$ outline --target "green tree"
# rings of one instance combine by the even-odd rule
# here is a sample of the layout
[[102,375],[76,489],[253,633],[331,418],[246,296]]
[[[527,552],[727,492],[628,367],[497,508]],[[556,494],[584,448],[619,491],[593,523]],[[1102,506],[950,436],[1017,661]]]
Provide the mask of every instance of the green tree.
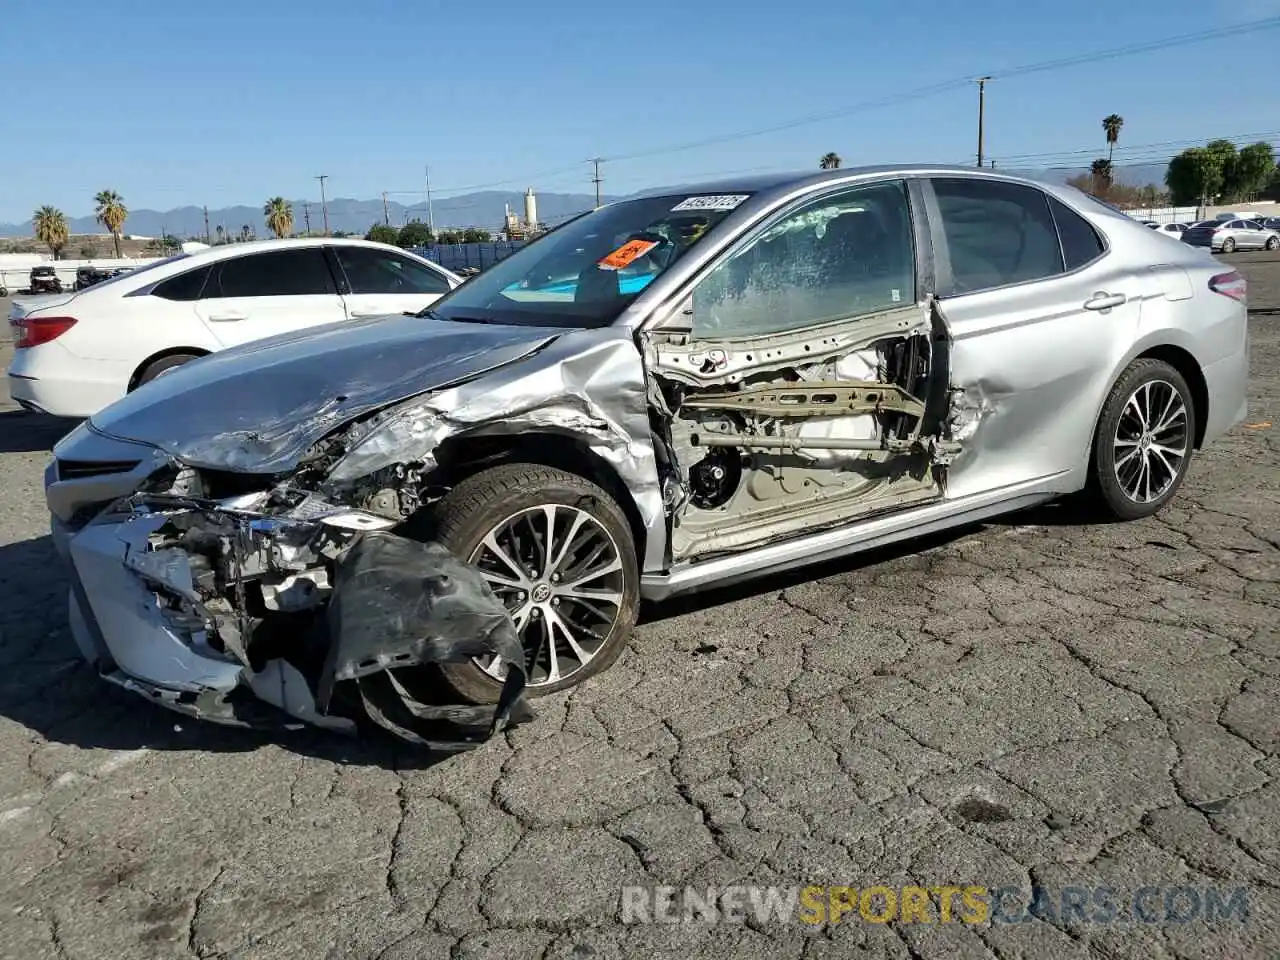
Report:
[[274,233],[277,238],[282,238],[292,233],[294,224],[292,206],[281,197],[275,197],[268,200],[263,207],[263,212],[266,226]]
[[438,243],[451,245],[455,244],[459,244],[463,242],[463,235],[462,231],[452,230],[447,230],[439,234],[437,238]]
[[96,248],[91,244],[86,243],[81,246],[79,250],[79,255],[81,259],[93,259],[96,255]]
[[54,259],[59,259],[62,251],[69,239],[69,231],[64,212],[50,206],[41,206],[33,215],[33,226],[37,239],[48,247]]
[[489,242],[491,239],[490,231],[479,228],[471,227],[465,229],[462,233],[462,242],[467,243],[478,243]]
[[112,237],[116,259],[121,258],[120,241],[122,228],[128,213],[121,196],[113,190],[102,190],[95,196],[95,217],[97,221],[107,228]]
[[827,170],[837,169],[841,167],[842,159],[836,152],[829,152],[820,157],[820,169]]
[[374,223],[369,229],[365,236],[366,240],[394,245],[398,242],[400,231],[390,225],[381,223]]
[[430,229],[420,221],[415,219],[405,224],[399,231],[395,242],[399,246],[406,249],[429,244],[434,240]]
[[1092,162],[1090,173],[1095,186],[1094,195],[1101,197],[1111,190],[1114,182],[1114,172],[1112,163],[1109,159],[1099,158]]
[[1111,114],[1103,119],[1102,123],[1108,147],[1107,161],[1110,162],[1124,122],[1123,118],[1117,114]]
[[1229,166],[1224,169],[1224,193],[1232,200],[1251,200],[1265,190],[1276,170],[1276,165],[1274,149],[1270,143],[1258,142],[1240,149]]
[[[1171,204],[1180,205],[1208,203],[1214,199],[1222,192],[1224,183],[1224,167],[1226,155],[1221,149],[1211,150],[1206,146],[1186,149],[1172,159],[1166,171],[1165,184],[1169,189]],[[1231,144],[1231,155],[1234,160],[1234,146]]]

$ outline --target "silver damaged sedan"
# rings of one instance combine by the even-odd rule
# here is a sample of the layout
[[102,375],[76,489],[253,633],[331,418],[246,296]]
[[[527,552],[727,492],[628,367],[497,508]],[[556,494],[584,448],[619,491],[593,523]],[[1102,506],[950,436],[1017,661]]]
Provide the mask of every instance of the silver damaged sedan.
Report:
[[370,720],[416,743],[471,744],[529,713],[529,698],[576,685],[618,659],[641,602],[774,573],[1088,491],[1100,518],[1138,519],[1155,513],[1176,494],[1195,452],[1244,418],[1248,345],[1244,279],[1203,252],[1168,240],[1074,190],[971,169],[903,165],[689,185],[607,205],[562,225],[447,295],[423,314],[347,322],[266,340],[195,361],[121,399],[59,442],[45,479],[55,538],[72,571],[71,622],[80,647],[106,679],[173,709],[225,723],[311,723],[345,730]]

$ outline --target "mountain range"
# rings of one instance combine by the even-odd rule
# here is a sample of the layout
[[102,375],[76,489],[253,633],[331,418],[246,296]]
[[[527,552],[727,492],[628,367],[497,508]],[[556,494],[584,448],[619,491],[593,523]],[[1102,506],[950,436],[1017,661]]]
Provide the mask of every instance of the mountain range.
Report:
[[[524,194],[512,191],[484,191],[433,200],[430,216],[437,228],[479,226],[496,231],[502,227],[506,207],[523,216]],[[385,211],[381,199],[365,200],[338,198],[327,201],[329,230],[363,234],[372,224],[387,220],[396,227],[411,219],[428,220],[425,198],[408,205],[388,200]],[[130,235],[153,237],[166,233],[180,237],[202,237],[205,232],[204,211],[200,207],[186,206],[164,211],[145,209],[130,210],[124,231]],[[552,225],[570,216],[591,209],[596,202],[593,193],[537,193],[538,219]],[[208,228],[212,235],[220,225],[229,233],[237,235],[246,224],[260,236],[266,234],[261,207],[241,205],[208,210]],[[1115,168],[1115,181],[1131,186],[1162,185],[1166,166],[1162,164],[1117,164]],[[312,231],[323,230],[323,214],[318,201],[292,200],[295,229],[303,232],[309,215]],[[1010,171],[1056,183],[1065,183],[1069,178],[1090,172],[1088,167],[1064,168]],[[68,219],[72,235],[101,234],[104,230],[91,215]],[[31,221],[19,223],[0,223],[0,236],[25,237],[34,234]]]

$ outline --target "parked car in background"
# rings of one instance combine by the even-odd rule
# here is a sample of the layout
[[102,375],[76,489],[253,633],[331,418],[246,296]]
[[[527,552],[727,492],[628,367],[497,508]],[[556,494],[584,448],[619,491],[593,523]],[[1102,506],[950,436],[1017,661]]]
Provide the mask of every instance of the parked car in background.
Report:
[[29,275],[28,288],[31,294],[63,293],[63,285],[53,266],[41,265],[32,268]]
[[[71,625],[80,648],[108,680],[175,710],[236,723],[249,693],[307,722],[349,724],[363,715],[420,744],[432,719],[463,716],[464,708],[418,699],[442,678],[461,702],[487,705],[494,721],[523,689],[538,694],[567,689],[610,666],[627,642],[641,602],[766,575],[934,533],[1087,489],[1099,516],[1130,520],[1155,514],[1175,496],[1196,450],[1239,423],[1246,411],[1248,361],[1245,283],[1239,274],[1072,189],[966,167],[901,166],[776,175],[668,189],[605,205],[531,242],[416,315],[282,335],[196,362],[111,405],[59,442],[45,479],[56,545],[72,566]],[[457,568],[490,584],[480,591]]]
[[1270,217],[1263,220],[1263,226],[1268,229],[1280,231],[1280,217]]
[[1193,246],[1208,247],[1215,252],[1230,253],[1236,250],[1261,249],[1274,250],[1280,247],[1280,232],[1266,228],[1261,220],[1254,219],[1204,221],[1193,225],[1182,234],[1182,241]]
[[86,417],[145,383],[199,357],[253,340],[345,320],[420,310],[462,281],[441,267],[398,248],[355,239],[317,238],[225,245],[182,254],[100,280],[59,300],[14,301],[9,312],[16,347],[9,369],[10,397],[27,409],[68,417]]
[[1189,225],[1182,223],[1170,223],[1168,224],[1157,224],[1154,228],[1156,232],[1180,240]]

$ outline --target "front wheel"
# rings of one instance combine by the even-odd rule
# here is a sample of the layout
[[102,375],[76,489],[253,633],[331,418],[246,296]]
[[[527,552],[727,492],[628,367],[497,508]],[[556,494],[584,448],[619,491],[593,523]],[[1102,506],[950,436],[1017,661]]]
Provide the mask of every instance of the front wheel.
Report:
[[1265,244],[1265,249],[1269,251],[1273,251],[1280,247],[1280,237],[1269,237]]
[[1133,361],[1120,377],[1105,402],[1096,431],[1091,466],[1090,486],[1103,509],[1115,519],[1130,520],[1151,516],[1170,501],[1183,481],[1190,463],[1195,434],[1196,414],[1192,397],[1184,377],[1170,364],[1152,358]]
[[[434,538],[479,569],[512,618],[525,651],[528,695],[540,696],[569,688],[608,668],[619,656],[636,622],[639,605],[639,571],[632,528],[618,504],[599,486],[575,474],[542,465],[519,463],[493,467],[463,481],[434,507]],[[445,680],[462,699],[475,703],[496,703],[508,665],[499,659],[490,657],[440,665]]]
[[1222,253],[1226,254],[1233,253],[1236,248],[1236,242],[1231,238],[1226,238],[1223,243],[1222,248]]

